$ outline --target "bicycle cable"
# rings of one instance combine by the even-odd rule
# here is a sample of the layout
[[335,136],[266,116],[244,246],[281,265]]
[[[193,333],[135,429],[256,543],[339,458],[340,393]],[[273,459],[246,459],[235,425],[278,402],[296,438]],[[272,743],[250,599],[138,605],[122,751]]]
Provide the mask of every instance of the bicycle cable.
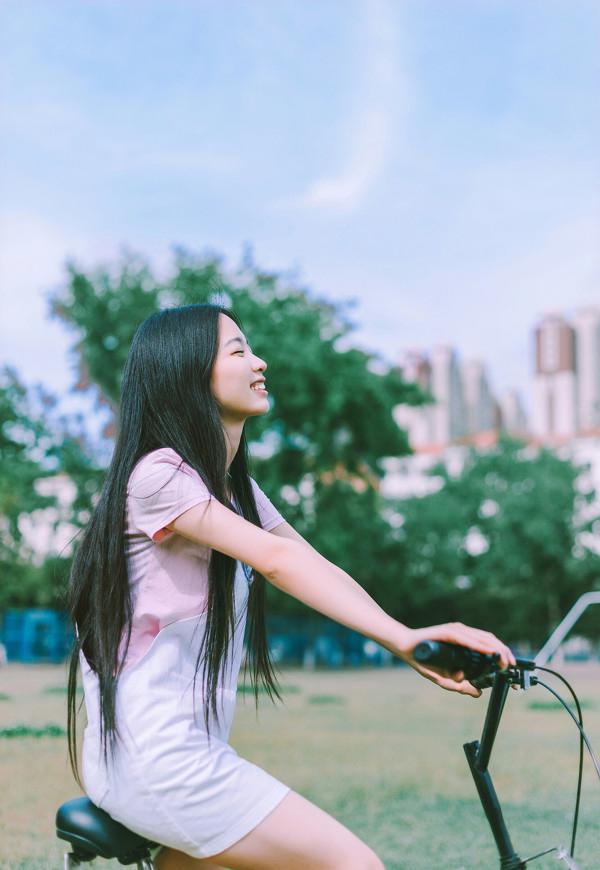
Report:
[[591,746],[591,744],[587,735],[568,705],[560,695],[551,687],[543,681],[532,677],[532,683],[534,678],[535,679],[535,683],[541,685],[553,694],[565,708],[575,723],[585,743],[595,768],[597,774],[600,779],[600,763]]
[[[531,683],[543,686],[548,691],[556,698],[565,709],[576,724],[580,734],[580,746],[582,741],[585,743],[597,774],[600,780],[600,764],[592,748],[591,744],[583,727],[581,709],[576,695],[566,680],[560,675],[550,669],[539,667],[538,670],[543,670],[556,676],[564,682],[567,686],[575,701],[577,707],[579,720],[574,714],[569,706],[565,701],[553,688],[543,681],[536,677],[532,676]],[[582,764],[580,764],[577,793],[571,844],[571,858],[573,856],[575,836],[577,827],[581,789],[582,769]]]
[[[579,757],[577,787],[570,850],[570,854],[574,857],[575,844],[578,825],[578,819],[580,806],[583,770],[583,753],[584,741],[581,732],[579,734]],[[576,708],[580,726],[583,728],[583,716],[581,707],[577,696],[571,685],[563,675],[556,671],[550,668],[538,666],[537,670],[546,672],[552,675],[561,681],[566,687],[570,693]]]

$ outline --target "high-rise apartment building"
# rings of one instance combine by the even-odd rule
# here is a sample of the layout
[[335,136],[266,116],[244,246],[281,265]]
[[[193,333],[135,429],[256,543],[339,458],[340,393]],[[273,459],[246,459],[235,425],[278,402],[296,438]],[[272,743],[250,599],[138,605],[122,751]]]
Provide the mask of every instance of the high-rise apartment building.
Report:
[[496,426],[495,414],[496,409],[494,398],[492,394],[483,362],[479,360],[469,360],[462,364],[462,376],[465,411],[465,422],[466,434],[474,434],[490,430]]
[[575,342],[575,331],[560,314],[551,314],[544,317],[535,330],[535,368],[532,409],[532,431],[535,436],[545,439],[566,439],[574,436],[578,430],[577,407],[577,388]]
[[575,353],[578,393],[577,397],[578,423],[580,434],[586,434],[600,427],[600,312],[598,308],[592,307],[587,307],[577,311],[574,318],[575,334]]
[[431,361],[431,391],[435,399],[434,418],[434,441],[439,444],[447,444],[466,434],[465,406],[461,374],[456,352],[452,347],[445,345],[439,345],[432,350]]
[[[407,431],[409,442],[414,449],[426,448],[435,442],[434,405],[430,404],[422,406],[397,405],[392,415],[399,426]],[[428,358],[423,352],[412,350],[406,353],[401,364],[402,376],[407,382],[416,383],[425,393],[432,394],[431,371],[431,365]]]
[[404,378],[419,385],[421,389],[430,394],[434,400],[431,404],[417,407],[399,406],[393,411],[396,422],[408,431],[409,440],[414,449],[440,448],[452,443],[471,432],[469,419],[473,419],[475,425],[486,422],[491,418],[489,390],[483,367],[468,370],[472,386],[470,404],[465,401],[463,378],[456,351],[451,346],[441,345],[434,348],[429,358],[422,351],[412,351],[406,354],[401,365]]
[[432,350],[429,356],[422,351],[410,351],[405,354],[400,365],[404,379],[419,385],[423,391],[431,395],[433,402],[423,406],[398,405],[394,410],[394,418],[400,427],[407,431],[410,444],[417,451],[436,452],[456,442],[470,443],[480,446],[494,443],[498,432],[502,428],[509,433],[523,437],[526,433],[526,422],[523,407],[516,391],[511,392],[501,405],[493,394],[484,363],[480,360],[472,360],[461,363],[455,349],[447,345],[439,345]]
[[525,411],[518,391],[513,389],[506,394],[502,399],[500,403],[500,424],[502,429],[509,435],[519,437],[525,437],[527,430],[527,421]]
[[411,350],[406,352],[401,366],[404,379],[409,382],[417,384],[423,391],[429,392],[431,388],[431,366],[427,357],[422,351],[416,350]]

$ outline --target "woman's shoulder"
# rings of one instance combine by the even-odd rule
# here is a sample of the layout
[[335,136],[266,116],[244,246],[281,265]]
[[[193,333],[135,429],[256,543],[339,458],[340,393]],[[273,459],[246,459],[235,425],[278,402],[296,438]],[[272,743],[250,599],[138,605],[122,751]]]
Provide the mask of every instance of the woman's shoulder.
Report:
[[167,447],[162,447],[149,452],[139,459],[135,465],[129,477],[128,490],[131,494],[135,489],[136,495],[140,488],[145,489],[147,483],[152,485],[180,469],[184,471],[193,471],[184,462],[182,458],[174,449]]
[[268,498],[265,493],[261,487],[256,480],[251,476],[249,476],[249,480],[256,499],[264,500]]
[[140,472],[161,465],[171,465],[175,467],[180,466],[183,461],[181,456],[173,449],[169,447],[161,447],[147,453],[138,460],[131,473],[131,477],[138,476]]
[[260,521],[264,530],[269,531],[281,523],[286,521],[282,515],[259,485],[254,478],[250,477],[250,480]]

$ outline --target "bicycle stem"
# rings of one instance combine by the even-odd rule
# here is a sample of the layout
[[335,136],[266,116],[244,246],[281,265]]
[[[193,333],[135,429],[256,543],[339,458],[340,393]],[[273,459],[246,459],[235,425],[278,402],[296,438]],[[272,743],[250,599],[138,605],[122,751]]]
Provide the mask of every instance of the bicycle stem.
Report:
[[485,814],[493,834],[500,857],[500,870],[524,870],[526,865],[514,850],[503,816],[500,804],[488,769],[489,761],[512,677],[510,672],[497,672],[495,676],[482,733],[481,741],[475,741],[464,744],[464,750],[480,799]]

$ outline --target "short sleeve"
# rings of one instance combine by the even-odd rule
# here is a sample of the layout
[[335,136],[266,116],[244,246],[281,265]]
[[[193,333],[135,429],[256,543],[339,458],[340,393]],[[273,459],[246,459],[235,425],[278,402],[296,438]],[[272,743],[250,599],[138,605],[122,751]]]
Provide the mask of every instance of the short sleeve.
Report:
[[284,522],[284,518],[275,507],[260,488],[254,479],[250,478],[261,525],[264,530],[269,531]]
[[133,527],[141,531],[157,543],[172,533],[165,527],[185,511],[198,504],[210,500],[211,494],[199,474],[190,466],[173,450],[168,447],[150,452],[137,463],[129,479],[127,503],[129,514],[129,521]]

